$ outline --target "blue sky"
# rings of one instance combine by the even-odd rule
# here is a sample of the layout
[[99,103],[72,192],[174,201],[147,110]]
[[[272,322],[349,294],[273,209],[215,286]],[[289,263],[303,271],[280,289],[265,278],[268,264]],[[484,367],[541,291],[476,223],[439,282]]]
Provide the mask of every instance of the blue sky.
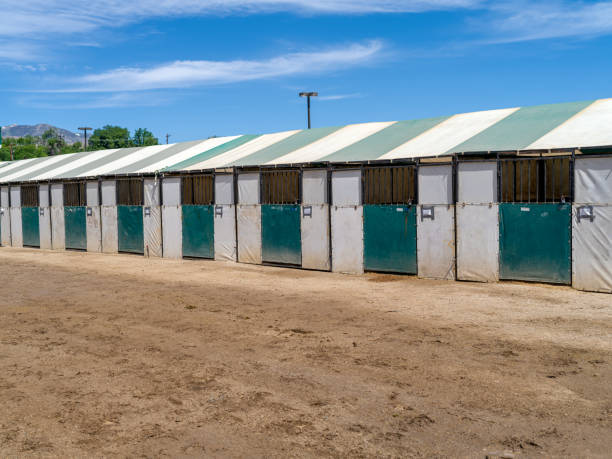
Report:
[[1,0],[3,13],[0,19],[0,125],[48,123],[72,130],[83,124],[97,127],[110,123],[131,128],[148,127],[161,139],[167,132],[175,142],[217,135],[271,132],[305,127],[305,102],[296,95],[301,90],[318,90],[321,96],[313,102],[313,126],[341,125],[350,123],[410,119],[487,109],[612,97],[612,2],[486,0],[155,0],[71,0]]

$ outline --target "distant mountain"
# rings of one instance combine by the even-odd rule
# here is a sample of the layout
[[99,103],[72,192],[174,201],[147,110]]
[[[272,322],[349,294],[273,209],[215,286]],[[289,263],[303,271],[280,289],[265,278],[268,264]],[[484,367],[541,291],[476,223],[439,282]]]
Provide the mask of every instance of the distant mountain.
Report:
[[81,135],[72,132],[65,129],[58,128],[48,124],[26,125],[18,125],[14,124],[9,126],[5,126],[1,128],[2,138],[17,138],[24,137],[28,135],[35,136],[42,136],[43,133],[49,129],[56,129],[63,137],[67,144],[72,144],[76,142],[82,142]]

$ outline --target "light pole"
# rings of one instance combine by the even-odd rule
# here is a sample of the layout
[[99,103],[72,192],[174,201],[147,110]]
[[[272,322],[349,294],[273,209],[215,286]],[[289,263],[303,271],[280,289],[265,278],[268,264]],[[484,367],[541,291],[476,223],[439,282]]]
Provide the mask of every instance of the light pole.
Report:
[[318,96],[318,92],[300,92],[299,95],[301,97],[306,97],[307,99],[307,107],[308,125],[308,129],[311,129],[311,125],[310,104],[310,98]]
[[80,130],[84,131],[84,149],[86,152],[87,148],[87,131],[93,129],[90,127],[79,127],[78,130]]
[[171,136],[170,134],[166,134],[166,144],[168,144],[169,138]]

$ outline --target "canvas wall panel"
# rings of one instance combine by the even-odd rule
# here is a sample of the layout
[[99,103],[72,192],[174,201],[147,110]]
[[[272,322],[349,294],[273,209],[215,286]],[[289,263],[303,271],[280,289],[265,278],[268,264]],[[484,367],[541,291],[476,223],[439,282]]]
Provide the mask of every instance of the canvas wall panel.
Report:
[[575,197],[574,202],[584,204],[612,204],[612,157],[602,157],[598,158],[588,157],[576,158],[575,163]]
[[466,205],[457,207],[457,278],[461,280],[488,282],[494,282],[499,280],[499,209],[497,204],[488,205]]
[[100,204],[99,181],[88,181],[86,184],[86,204],[90,207],[99,206]]
[[22,219],[20,207],[11,207],[10,210],[11,241],[13,247],[23,247]]
[[219,205],[230,205],[234,204],[234,188],[233,175],[229,174],[220,174],[215,176],[215,203]]
[[40,248],[48,250],[52,249],[52,237],[51,216],[51,212],[50,207],[39,207],[39,226]]
[[573,267],[573,287],[580,290],[612,293],[612,206],[594,206],[594,217],[593,221],[582,219],[578,222],[577,213],[578,205],[574,205],[573,212],[572,251]]
[[[161,208],[158,206],[143,207],[143,224],[144,246],[144,255],[151,257],[162,257],[163,253],[162,246]],[[150,199],[154,198],[154,194],[151,194]]]
[[[65,250],[65,220],[64,209],[63,205],[61,206],[54,206],[50,207],[51,213],[52,246],[52,250]],[[55,202],[52,194],[52,203]]]
[[361,170],[338,170],[332,172],[332,200],[334,206],[357,206],[361,205],[361,195],[362,191],[361,182]]
[[344,207],[331,206],[332,257],[332,271],[337,272],[355,274],[363,274],[363,210],[362,206]]
[[162,206],[162,239],[163,258],[182,259],[182,210],[181,206],[175,205],[171,205],[167,206]]
[[179,206],[182,204],[181,199],[181,177],[168,177],[163,179],[162,185],[163,205],[166,206]]
[[442,165],[430,166],[420,165],[418,171],[418,183],[419,203],[427,205],[444,204],[452,204],[452,165]]
[[21,191],[19,186],[11,186],[10,189],[10,207],[15,208],[20,208],[21,206]]
[[116,206],[116,180],[106,180],[101,182],[101,188],[102,206]]
[[101,213],[102,235],[102,251],[105,253],[118,253],[118,233],[117,210],[117,206],[101,206]]
[[[90,206],[88,211],[86,213],[86,226],[87,248],[88,252],[102,252],[102,245],[101,210],[100,206]],[[88,196],[88,206],[89,204],[89,194]],[[97,181],[96,183],[96,190],[97,188]],[[91,212],[91,215],[88,213]]]
[[214,255],[216,260],[236,261],[236,222],[235,207],[232,205],[222,205],[222,215],[218,215],[215,210],[214,225]]
[[327,170],[313,169],[315,170],[304,170],[302,176],[302,203],[309,205],[322,205],[327,203]]
[[153,179],[144,179],[144,206],[160,206],[160,195],[161,183],[160,179],[157,178]]
[[261,207],[256,205],[239,205],[237,209],[238,252],[238,261],[243,263],[262,264],[262,259],[261,219]]
[[302,267],[306,269],[330,271],[330,258],[329,235],[330,226],[329,223],[329,206],[325,204],[311,205],[310,216],[304,215],[304,209],[305,205],[302,205],[301,237],[302,259]]
[[62,207],[64,206],[63,197],[63,184],[51,184],[51,206],[54,207]]
[[439,205],[434,207],[435,219],[421,219],[421,207],[419,204],[417,218],[417,244],[418,276],[424,278],[441,279],[450,280],[455,279],[455,253],[454,224],[454,206]]
[[497,162],[466,162],[458,164],[458,203],[472,204],[493,203],[497,202]]
[[260,204],[260,196],[259,173],[246,173],[238,175],[238,182],[239,204]]
[[39,185],[39,207],[41,207],[45,208],[50,206],[50,197],[49,188],[50,188],[49,184],[43,184]]
[[9,187],[0,187],[0,243],[5,246],[11,246],[11,232],[10,217],[9,194]]

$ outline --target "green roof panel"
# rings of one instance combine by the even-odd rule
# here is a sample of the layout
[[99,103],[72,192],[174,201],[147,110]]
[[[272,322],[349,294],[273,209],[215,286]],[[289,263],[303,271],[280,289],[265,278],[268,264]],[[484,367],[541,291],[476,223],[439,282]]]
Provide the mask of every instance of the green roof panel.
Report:
[[171,166],[166,167],[163,171],[174,171],[181,170],[207,160],[211,158],[236,148],[260,136],[258,135],[244,135],[216,147],[206,151],[186,160],[180,162]]

